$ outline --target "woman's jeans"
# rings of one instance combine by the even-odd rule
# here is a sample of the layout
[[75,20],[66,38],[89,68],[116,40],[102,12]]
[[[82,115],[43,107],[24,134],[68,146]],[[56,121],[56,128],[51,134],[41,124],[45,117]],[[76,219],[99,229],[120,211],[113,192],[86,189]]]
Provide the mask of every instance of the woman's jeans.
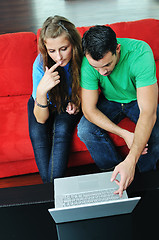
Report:
[[56,113],[50,115],[49,119],[43,124],[37,122],[35,117],[33,113],[34,103],[32,96],[31,96],[28,102],[28,113],[29,129],[29,133],[33,148],[36,162],[39,170],[40,175],[44,183],[49,182],[53,182],[53,178],[61,177],[63,176],[67,167],[70,149],[70,144],[72,140],[72,136],[75,128],[81,117],[81,113],[74,115],[70,115],[66,112],[61,112],[60,114]]
[[[110,138],[107,132],[90,122],[83,116],[78,126],[78,135],[83,142],[84,142],[88,149],[92,157],[97,165],[100,169],[109,169],[115,166],[123,160]],[[139,115],[139,108],[136,100],[127,104],[122,104],[106,100],[104,96],[101,93],[97,106],[110,120],[116,124],[118,124],[123,118],[127,117],[135,123],[138,121]],[[156,163],[159,158],[159,109],[157,109],[157,120],[153,129],[150,137],[148,143],[148,153],[145,155],[141,155],[137,164],[138,168],[140,172],[147,171],[154,169],[156,169]]]

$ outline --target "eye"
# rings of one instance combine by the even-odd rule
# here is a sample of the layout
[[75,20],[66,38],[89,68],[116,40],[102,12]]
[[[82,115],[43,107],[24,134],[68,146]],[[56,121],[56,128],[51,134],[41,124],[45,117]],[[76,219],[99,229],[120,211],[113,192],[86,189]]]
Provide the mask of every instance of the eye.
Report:
[[68,47],[64,47],[60,49],[63,51],[66,51]]
[[49,49],[48,52],[50,53],[54,53],[56,51],[52,49]]

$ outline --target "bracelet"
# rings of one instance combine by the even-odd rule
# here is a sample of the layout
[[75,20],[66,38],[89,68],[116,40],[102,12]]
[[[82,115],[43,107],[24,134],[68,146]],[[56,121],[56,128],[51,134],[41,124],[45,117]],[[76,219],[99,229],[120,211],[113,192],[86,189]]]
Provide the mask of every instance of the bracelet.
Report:
[[42,104],[38,103],[36,97],[35,100],[36,105],[42,108],[45,108],[49,106],[49,102],[47,105],[40,105]]

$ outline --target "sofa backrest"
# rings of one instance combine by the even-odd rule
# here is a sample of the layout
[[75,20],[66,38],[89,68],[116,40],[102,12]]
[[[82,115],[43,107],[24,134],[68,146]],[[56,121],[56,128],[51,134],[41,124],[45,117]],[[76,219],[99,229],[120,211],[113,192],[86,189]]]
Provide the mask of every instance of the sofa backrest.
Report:
[[[32,90],[32,65],[38,53],[37,40],[39,37],[40,29],[38,29],[37,36],[31,32],[12,33],[8,34],[0,35],[0,54],[1,52],[0,60],[0,81],[1,85],[0,90],[0,96],[11,96],[31,94]],[[153,51],[156,64],[157,76],[158,82],[159,84],[159,52],[158,48],[159,44],[159,20],[155,19],[144,19],[135,21],[114,23],[110,25],[116,33],[117,37],[122,37],[133,38],[146,41],[149,44]],[[83,37],[84,32],[88,30],[90,26],[84,27],[76,27],[80,33]]]
[[[157,75],[158,85],[159,83],[159,52],[158,48],[159,44],[159,20],[148,18],[150,19],[145,19],[133,21],[123,22],[119,22],[111,24],[104,24],[111,27],[115,32],[117,37],[120,38],[132,38],[145,41],[146,42],[149,44],[153,52],[156,65],[156,77]],[[84,32],[88,30],[91,26],[86,26],[82,27],[77,27],[77,28],[82,38],[84,33]],[[40,31],[40,29],[38,29],[37,34],[37,39],[39,39]]]
[[[149,44],[153,52],[156,65],[156,71],[158,83],[159,83],[159,20],[155,19],[144,19],[140,20],[127,22],[122,22],[110,24],[108,25],[107,23],[106,25],[111,27],[115,32],[117,37],[120,38],[132,38],[145,41],[146,42]],[[86,31],[91,27],[88,26],[86,27],[77,27],[77,28],[80,33],[82,37],[84,33]]]
[[[37,36],[31,32],[12,33],[8,34],[0,35],[0,54],[1,52],[0,61],[0,81],[1,85],[0,90],[0,96],[11,96],[31,94],[32,90],[32,65],[38,53],[37,40],[39,37],[40,29],[38,29]],[[146,41],[149,44],[153,51],[156,64],[156,69],[158,82],[159,84],[159,52],[158,48],[159,44],[159,20],[155,19],[144,19],[142,20],[133,21],[127,22],[121,22],[117,23],[109,24],[113,29],[116,33],[117,37],[121,37],[133,38]],[[84,27],[76,27],[80,33],[83,37],[84,32],[88,30],[90,26]]]
[[12,33],[0,35],[0,81],[1,85],[0,90],[0,97],[9,96],[23,95],[30,94],[32,90],[32,65],[37,55],[37,38],[35,34],[31,32],[23,32],[19,33]]
[[[159,84],[159,36],[159,21],[158,19],[154,19],[148,18],[150,19],[145,19],[133,21],[123,22],[119,22],[111,24],[104,24],[111,27],[115,32],[117,37],[120,38],[132,38],[145,41],[149,44],[153,52],[156,65],[156,73],[158,84]],[[77,28],[82,38],[84,33],[84,32],[88,30],[91,26],[86,26],[82,27],[77,27]],[[37,39],[39,39],[40,31],[42,29],[38,29],[37,34]],[[37,45],[38,45],[38,41],[37,40]],[[38,50],[38,46],[37,47]]]

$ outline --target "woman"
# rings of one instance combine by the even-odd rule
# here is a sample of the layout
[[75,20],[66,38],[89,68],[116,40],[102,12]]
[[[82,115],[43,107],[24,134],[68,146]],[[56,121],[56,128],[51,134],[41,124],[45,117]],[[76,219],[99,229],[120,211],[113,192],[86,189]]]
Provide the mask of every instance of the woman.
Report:
[[59,16],[52,17],[49,17],[44,23],[40,33],[39,42],[39,47],[40,53],[37,57],[33,65],[33,92],[28,104],[29,132],[34,152],[36,162],[42,179],[44,183],[49,182],[53,182],[54,178],[63,176],[67,166],[69,156],[70,144],[72,139],[72,135],[75,128],[81,117],[80,102],[79,92],[80,86],[79,82],[80,80],[80,71],[83,54],[82,53],[81,38],[74,25],[70,21],[63,17]]

